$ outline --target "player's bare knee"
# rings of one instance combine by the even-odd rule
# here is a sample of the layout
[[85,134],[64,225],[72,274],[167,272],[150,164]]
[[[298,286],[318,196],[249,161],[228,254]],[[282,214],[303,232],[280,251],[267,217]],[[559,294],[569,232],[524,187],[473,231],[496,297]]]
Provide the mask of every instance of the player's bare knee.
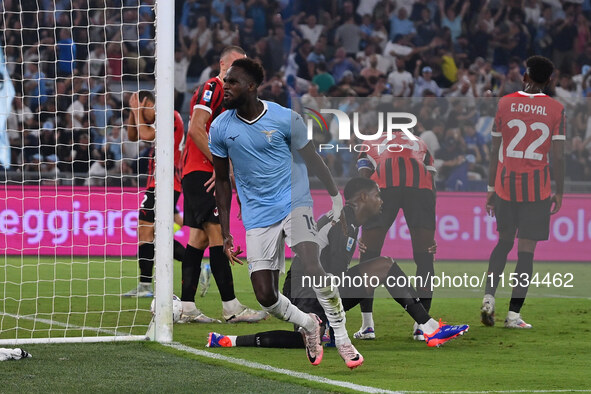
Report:
[[149,243],[153,242],[154,240],[154,224],[149,222],[141,221],[138,224],[138,240],[140,244]]
[[221,232],[221,227],[219,224],[209,223],[204,223],[204,231],[209,242],[209,246],[219,246],[223,245],[223,238]]
[[193,247],[198,249],[203,250],[207,248],[209,244],[208,238],[203,230],[194,228],[190,228],[190,234],[188,244]]

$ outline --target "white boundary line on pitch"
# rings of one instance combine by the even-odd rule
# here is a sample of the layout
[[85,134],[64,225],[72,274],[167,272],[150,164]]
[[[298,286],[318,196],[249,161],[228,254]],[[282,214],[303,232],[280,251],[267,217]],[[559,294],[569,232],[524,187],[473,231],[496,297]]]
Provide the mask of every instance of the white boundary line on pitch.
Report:
[[350,382],[334,380],[309,374],[271,366],[255,362],[210,352],[203,350],[193,348],[176,342],[169,344],[161,344],[163,345],[178,350],[187,352],[196,355],[217,360],[219,360],[246,367],[280,374],[301,379],[350,389],[362,392],[373,393],[424,394],[434,393],[455,394],[485,394],[489,393],[493,394],[532,393],[550,393],[573,392],[591,392],[591,390],[503,390],[469,391],[392,391],[380,388],[355,384]]
[[127,333],[122,333],[112,330],[105,329],[93,327],[83,326],[76,325],[53,320],[49,319],[39,318],[32,316],[23,316],[6,313],[3,315],[11,317],[18,320],[20,319],[33,321],[53,326],[63,327],[67,329],[73,329],[87,331],[92,331],[111,335],[115,336],[119,336],[128,335]]
[[343,381],[339,381],[309,374],[271,366],[255,362],[223,355],[193,348],[179,343],[175,342],[163,345],[174,349],[187,352],[196,355],[212,359],[219,360],[246,367],[285,375],[313,382],[327,384],[333,386],[341,387],[367,393],[379,393],[402,394],[400,391],[392,391],[369,386],[365,386]]

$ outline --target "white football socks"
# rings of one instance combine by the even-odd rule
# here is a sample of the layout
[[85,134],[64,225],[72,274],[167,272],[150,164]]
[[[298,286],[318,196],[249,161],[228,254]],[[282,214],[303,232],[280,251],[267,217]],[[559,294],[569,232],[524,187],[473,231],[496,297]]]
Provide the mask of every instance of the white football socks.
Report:
[[432,318],[425,323],[421,325],[419,325],[420,329],[422,330],[424,334],[431,335],[437,330],[439,329],[439,323],[435,320]]
[[361,330],[363,331],[368,328],[374,328],[373,313],[374,312],[362,312],[362,326]]
[[304,328],[308,331],[313,331],[316,327],[318,323],[307,314],[303,312],[291,303],[289,299],[282,294],[279,293],[277,302],[269,307],[261,306],[263,310],[276,317],[282,320],[290,322]]
[[352,343],[346,329],[346,317],[345,313],[338,289],[337,287],[326,286],[321,288],[313,288],[317,296],[318,301],[324,310],[331,327],[333,329],[335,336],[335,343],[337,347]]
[[181,301],[182,305],[182,309],[183,313],[185,313],[195,311],[197,310],[195,303],[191,301]]
[[223,314],[226,315],[232,315],[240,313],[243,309],[243,307],[241,303],[236,299],[238,298],[235,298],[229,301],[222,301],[223,310]]

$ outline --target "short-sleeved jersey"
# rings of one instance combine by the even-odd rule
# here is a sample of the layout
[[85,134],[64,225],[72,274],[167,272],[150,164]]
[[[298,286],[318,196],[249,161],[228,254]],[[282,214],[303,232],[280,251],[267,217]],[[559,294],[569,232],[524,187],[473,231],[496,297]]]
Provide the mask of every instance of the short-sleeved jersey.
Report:
[[222,158],[230,158],[232,162],[237,191],[241,201],[243,223],[246,229],[267,227],[282,220],[295,208],[312,205],[306,166],[298,151],[308,144],[306,127],[301,116],[289,109],[271,102],[263,101],[264,110],[256,119],[249,121],[240,117],[234,109],[226,111],[216,118],[211,125],[208,144],[213,155]]
[[530,94],[521,91],[505,96],[500,99],[492,132],[492,137],[502,137],[495,183],[495,190],[498,196],[506,201],[527,202],[546,200],[551,194],[549,155],[552,140],[565,140],[565,118],[564,105],[542,93]]
[[423,140],[417,137],[417,140],[410,139],[405,133],[396,131],[392,133],[392,139],[387,141],[387,137],[370,144],[371,148],[367,153],[374,161],[375,170],[371,178],[377,183],[380,188],[395,187],[408,187],[434,190],[433,174],[436,170],[433,164],[433,158],[429,151],[427,146]]
[[[175,176],[174,181],[174,190],[180,192],[182,189],[179,176],[181,163],[180,156],[180,145],[184,135],[184,125],[181,116],[176,110],[174,113],[174,169]],[[148,178],[146,188],[155,188],[155,162],[154,158],[155,152],[155,147],[153,143],[148,156],[149,161],[148,168]]]
[[[190,118],[196,109],[206,110],[211,115],[206,125],[206,131],[209,132],[210,126],[213,120],[224,111],[222,104],[224,94],[222,81],[217,76],[210,79],[196,90],[191,100],[190,107]],[[212,164],[196,145],[188,135],[183,153],[182,161],[183,165],[182,175],[183,177],[189,173],[196,171],[200,171],[213,172],[213,168]]]

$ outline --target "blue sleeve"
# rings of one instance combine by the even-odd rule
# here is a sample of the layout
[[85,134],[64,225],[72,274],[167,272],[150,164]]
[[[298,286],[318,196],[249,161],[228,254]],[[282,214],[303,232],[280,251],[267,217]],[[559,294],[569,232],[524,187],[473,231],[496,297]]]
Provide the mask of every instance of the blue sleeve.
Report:
[[291,147],[296,150],[299,150],[305,147],[310,141],[307,136],[307,128],[302,118],[299,114],[294,111],[291,111],[291,123],[290,127],[291,137]]
[[228,157],[228,153],[223,134],[224,134],[219,121],[220,117],[218,117],[211,123],[209,133],[209,148],[212,154],[219,157],[224,158]]

